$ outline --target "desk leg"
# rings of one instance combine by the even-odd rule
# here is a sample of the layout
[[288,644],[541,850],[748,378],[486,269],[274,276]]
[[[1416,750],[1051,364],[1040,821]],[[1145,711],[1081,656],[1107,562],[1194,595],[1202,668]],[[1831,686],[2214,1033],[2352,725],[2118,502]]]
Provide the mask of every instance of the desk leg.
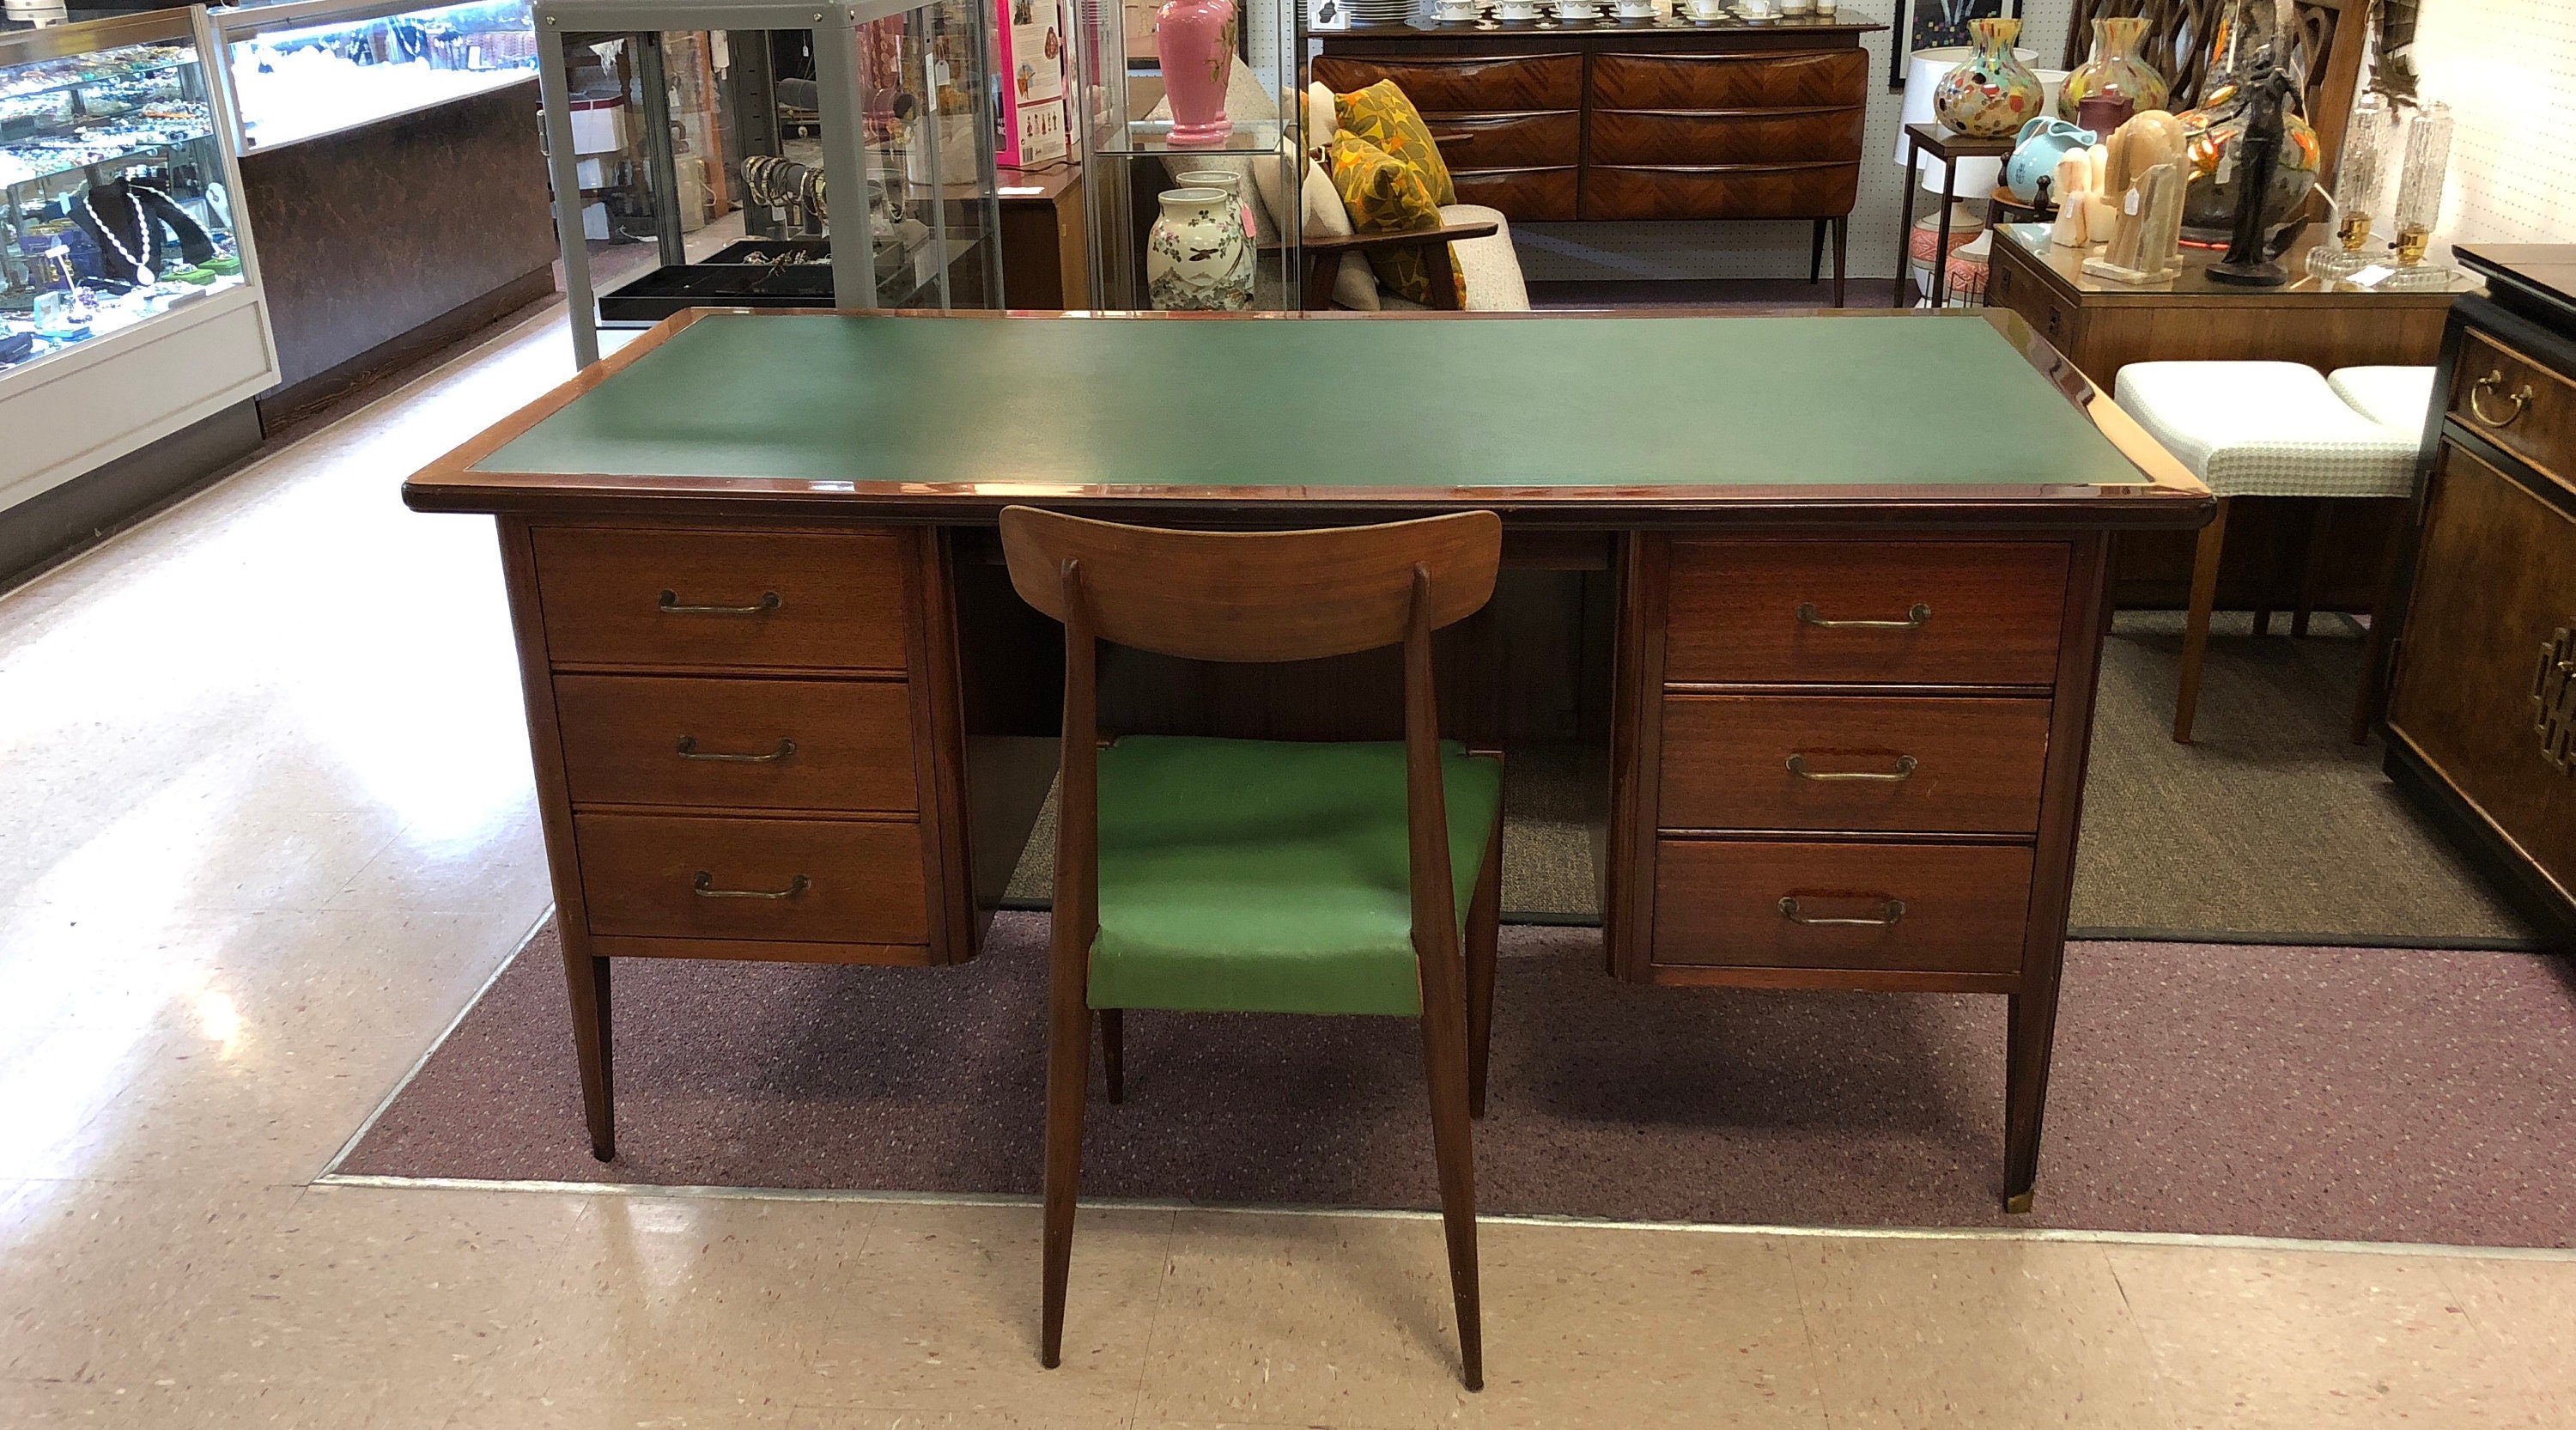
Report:
[[563,952],[586,1120],[595,1159],[610,1161],[615,1155],[611,1015],[611,960],[595,956],[576,946],[587,941],[568,938],[563,939]]
[[2109,575],[2110,536],[2097,533],[2078,537],[2072,542],[2051,728],[2020,987],[2010,996],[2007,1065],[2004,1200],[2007,1211],[2028,1212],[2032,1207],[2059,999],[2076,848],[2102,649],[2111,614]]
[[1945,159],[1944,178],[1941,194],[1938,230],[1930,276],[1930,306],[1936,310],[1946,308],[1949,302],[1948,277],[1957,159]]
[[1914,215],[1914,196],[1919,183],[1917,164],[1919,159],[1920,143],[1909,132],[1907,136],[1907,155],[1902,178],[1903,193],[1898,241],[1898,269],[1894,286],[1893,307],[1902,309],[1910,306],[1909,292],[1911,285],[1911,234]]
[[1839,309],[1845,306],[1846,301],[1848,233],[1849,217],[1845,215],[1832,219],[1834,247],[1834,308]]

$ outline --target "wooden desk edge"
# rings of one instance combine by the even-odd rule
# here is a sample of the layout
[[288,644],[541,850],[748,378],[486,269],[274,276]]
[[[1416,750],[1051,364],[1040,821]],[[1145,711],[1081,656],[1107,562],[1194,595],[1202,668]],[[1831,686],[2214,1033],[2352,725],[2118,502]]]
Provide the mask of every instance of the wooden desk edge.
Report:
[[[404,481],[402,499],[416,512],[521,513],[577,503],[591,509],[629,499],[667,511],[675,500],[718,508],[731,501],[757,499],[775,514],[843,514],[862,506],[878,519],[927,521],[1021,501],[1142,509],[1165,503],[1292,501],[1308,509],[1344,509],[1380,517],[1411,510],[1433,511],[1473,505],[1536,517],[1552,508],[1641,516],[1709,511],[1808,518],[1827,524],[1887,520],[1892,510],[1947,519],[2064,518],[2072,501],[2085,515],[2082,524],[2123,528],[2198,528],[2215,513],[2207,489],[2021,317],[2003,309],[1981,314],[2141,472],[2135,485],[2042,484],[1594,487],[1249,488],[1238,486],[1139,487],[1011,482],[961,484],[831,483],[782,479],[478,472],[476,465],[699,320],[756,310],[700,307],[683,310],[435,460]],[[1381,314],[1287,312],[1247,315],[1260,320],[1526,321],[1555,316],[1543,313]],[[1246,315],[1186,313],[996,312],[987,310],[938,315],[965,319],[1031,316],[1166,321],[1241,321]],[[1754,316],[1730,309],[1630,310],[1587,315],[1630,318]],[[1928,310],[1815,310],[1812,315],[1868,320],[1940,318]],[[904,315],[836,310],[797,310],[760,317]],[[2197,498],[2187,510],[2176,499]]]

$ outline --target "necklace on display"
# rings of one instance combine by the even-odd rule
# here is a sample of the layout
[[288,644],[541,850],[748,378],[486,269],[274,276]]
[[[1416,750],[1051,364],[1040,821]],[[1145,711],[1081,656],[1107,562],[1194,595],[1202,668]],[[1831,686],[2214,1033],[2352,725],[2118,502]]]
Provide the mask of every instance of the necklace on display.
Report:
[[84,191],[81,203],[102,236],[135,272],[135,286],[149,288],[155,284],[156,276],[146,260],[152,250],[149,219],[140,197],[132,197],[136,235],[136,250],[129,250],[94,206],[89,192]]

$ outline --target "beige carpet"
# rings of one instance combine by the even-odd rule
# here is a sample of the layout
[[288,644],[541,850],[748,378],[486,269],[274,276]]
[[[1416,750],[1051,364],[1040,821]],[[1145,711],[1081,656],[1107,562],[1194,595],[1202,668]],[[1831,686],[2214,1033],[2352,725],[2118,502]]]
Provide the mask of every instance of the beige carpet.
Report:
[[[2381,745],[2351,745],[2346,724],[2363,654],[2361,631],[2344,617],[2318,617],[2308,638],[2251,638],[2249,616],[2222,612],[2215,625],[2193,747],[2175,745],[2168,736],[2183,622],[2180,613],[2142,612],[2120,615],[2106,649],[2070,925],[2087,936],[2226,942],[2390,944],[2403,947],[2527,945],[2533,935],[2399,795],[2381,771]],[[1518,922],[1596,922],[1599,904],[1586,798],[1606,799],[1606,771],[1583,768],[1571,750],[1516,751],[1507,767],[1503,905]],[[1041,907],[1048,896],[1055,816],[1051,801],[1008,889],[1015,906]]]

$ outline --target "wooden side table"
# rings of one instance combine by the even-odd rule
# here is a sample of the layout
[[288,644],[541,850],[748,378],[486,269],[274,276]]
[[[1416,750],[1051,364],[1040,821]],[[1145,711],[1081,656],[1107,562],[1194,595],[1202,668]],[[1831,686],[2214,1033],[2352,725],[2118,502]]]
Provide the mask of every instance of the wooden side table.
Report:
[[1907,140],[1903,205],[1899,236],[1899,270],[1892,307],[1905,308],[1913,303],[1911,245],[1920,156],[1927,152],[1943,163],[1942,201],[1934,267],[1934,286],[1943,291],[1932,306],[1939,307],[1946,301],[1947,271],[1952,210],[1957,197],[1955,192],[1959,160],[1970,158],[2001,158],[2010,155],[2014,144],[2008,139],[1982,139],[1956,134],[1936,124],[1914,123],[1904,127]]

